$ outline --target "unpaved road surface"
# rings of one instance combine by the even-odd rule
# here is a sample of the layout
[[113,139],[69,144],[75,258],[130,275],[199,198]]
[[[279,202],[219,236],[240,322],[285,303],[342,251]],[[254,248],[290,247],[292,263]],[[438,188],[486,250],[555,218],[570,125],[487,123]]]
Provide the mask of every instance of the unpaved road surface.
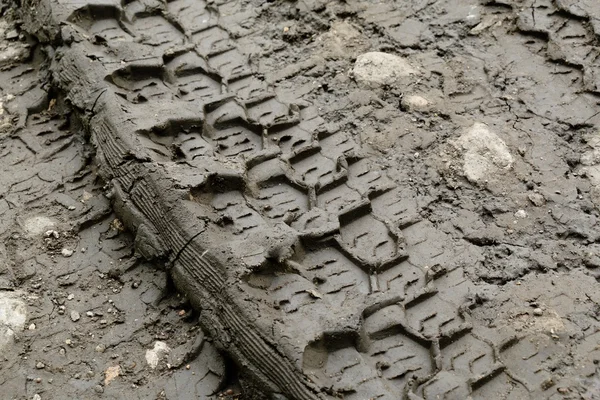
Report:
[[[599,64],[600,6],[592,1],[551,0],[332,1],[87,1],[30,0],[20,6],[18,29],[2,43],[29,41],[37,58],[17,57],[6,73],[18,80],[25,62],[31,63],[37,84],[25,90],[3,85],[4,113],[2,197],[6,300],[16,316],[7,327],[19,337],[0,377],[16,385],[14,397],[55,396],[67,387],[81,397],[110,396],[110,389],[134,385],[136,396],[177,398],[213,396],[238,394],[234,376],[239,376],[243,398],[446,399],[591,399],[600,397],[598,311],[600,171],[600,69]],[[76,378],[51,365],[71,350],[59,342],[81,329],[69,367],[89,368]],[[176,341],[186,362],[171,361]],[[113,349],[102,353],[96,330]],[[124,293],[127,310],[110,293]],[[63,287],[64,275],[79,280]],[[41,334],[43,323],[57,327]],[[154,293],[149,300],[132,292]],[[180,295],[168,291],[172,280]]]

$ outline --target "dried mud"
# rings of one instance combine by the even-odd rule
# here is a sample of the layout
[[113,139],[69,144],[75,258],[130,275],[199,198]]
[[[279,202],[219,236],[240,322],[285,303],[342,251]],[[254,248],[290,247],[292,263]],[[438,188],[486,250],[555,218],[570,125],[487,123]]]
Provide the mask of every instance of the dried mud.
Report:
[[[19,398],[53,398],[66,391],[85,398],[117,396],[124,390],[140,398],[182,398],[191,371],[206,378],[194,383],[196,399],[224,392],[238,371],[248,386],[242,397],[303,398],[512,398],[592,399],[600,396],[598,314],[600,170],[599,6],[591,1],[355,1],[195,2],[181,0],[74,5],[51,1],[25,2],[16,36],[2,43],[30,43],[12,47],[13,64],[1,66],[8,84],[0,86],[5,116],[0,115],[2,181],[0,187],[1,291],[27,304],[27,317],[0,370],[0,382]],[[164,356],[154,371],[144,357],[157,339],[187,355],[191,369]],[[167,275],[174,279],[180,296],[166,288]],[[226,363],[216,348],[232,359],[235,367]],[[77,250],[66,258],[61,249]]]

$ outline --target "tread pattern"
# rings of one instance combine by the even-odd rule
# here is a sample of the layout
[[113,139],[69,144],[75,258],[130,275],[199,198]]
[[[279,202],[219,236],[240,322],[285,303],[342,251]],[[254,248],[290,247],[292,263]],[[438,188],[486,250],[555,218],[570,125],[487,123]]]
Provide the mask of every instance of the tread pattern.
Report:
[[[136,216],[132,229],[146,224],[173,253],[174,278],[202,310],[203,323],[215,331],[218,343],[270,391],[280,391],[292,398],[305,399],[340,395],[347,399],[396,399],[408,393],[425,399],[462,398],[485,392],[487,388],[516,396],[518,384],[505,371],[498,345],[477,338],[461,308],[468,288],[459,266],[452,262],[462,250],[429,223],[420,220],[415,202],[405,195],[403,186],[387,174],[385,162],[363,156],[360,145],[352,136],[321,119],[316,108],[283,104],[254,71],[226,27],[233,25],[220,15],[248,16],[237,3],[178,0],[166,2],[134,0],[115,5],[90,4],[79,9],[69,17],[74,34],[84,34],[88,41],[66,47],[55,76],[82,110],[89,109],[90,99],[78,99],[77,92],[95,79],[81,65],[88,48],[101,55],[96,64],[103,74],[99,88],[105,91],[91,123],[93,139],[126,208]],[[160,181],[168,181],[174,193],[161,193]],[[243,264],[242,273],[228,265]]]

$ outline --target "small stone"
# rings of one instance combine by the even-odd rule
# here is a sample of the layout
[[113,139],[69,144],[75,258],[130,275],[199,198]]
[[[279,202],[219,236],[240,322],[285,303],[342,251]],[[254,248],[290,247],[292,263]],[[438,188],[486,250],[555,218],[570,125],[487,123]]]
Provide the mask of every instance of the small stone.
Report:
[[71,211],[76,210],[76,207],[71,205],[72,206],[67,207],[69,208],[67,209]]
[[533,314],[536,316],[542,316],[543,314],[543,310],[540,308],[536,308],[533,310]]
[[87,310],[86,315],[91,318],[92,317],[94,317],[94,312],[90,311],[88,311]]
[[524,219],[522,218],[527,218],[527,214],[525,210],[524,210],[521,209],[516,212],[515,212],[514,216],[517,218],[519,218]]
[[44,237],[48,238],[52,237],[56,239],[58,239],[60,235],[59,234],[56,230],[48,230],[44,233]]
[[358,56],[353,70],[354,78],[359,82],[372,86],[390,85],[395,83],[400,78],[418,74],[418,71],[414,68],[404,59],[394,55],[381,52],[370,52]]
[[404,108],[408,110],[423,111],[428,111],[431,104],[428,100],[421,96],[417,95],[408,95],[403,98],[401,103]]
[[66,339],[65,341],[65,345],[66,344],[70,346],[72,344],[72,340],[70,339]]
[[41,362],[38,362],[36,365],[37,370],[38,369],[42,369],[45,368],[45,364]]
[[32,400],[42,400],[41,396],[38,394],[34,394],[34,397],[33,395]]
[[94,387],[94,391],[99,394],[104,392],[104,388],[100,385],[97,385]]
[[73,300],[74,298],[74,294],[69,294],[67,298],[69,300]]
[[61,250],[61,254],[62,256],[67,258],[72,256],[74,252],[72,251],[74,250],[67,249],[65,248]]
[[482,184],[487,184],[489,180],[497,177],[500,173],[509,171],[513,164],[513,158],[506,144],[495,132],[491,131],[487,125],[482,123],[475,123],[469,128],[456,140],[451,142],[455,148],[463,153],[463,171],[464,175],[470,182]]
[[43,380],[39,377],[38,376],[35,380],[36,383],[41,383],[42,381]]
[[109,322],[105,319],[101,319],[103,320],[100,320],[100,323],[104,325],[105,325]]
[[34,330],[36,329],[36,325],[33,323],[29,325],[28,329],[30,330]]
[[18,31],[17,33],[16,29],[11,29],[10,31],[6,32],[5,37],[8,40],[13,40],[18,38],[19,36]]
[[70,312],[70,317],[73,322],[77,322],[80,318],[80,313],[74,310]]
[[65,349],[61,347],[59,351],[60,356],[61,355],[65,355],[66,353]]
[[100,353],[104,353],[104,352],[106,348],[107,347],[103,344],[100,344],[96,346],[95,351]]
[[58,307],[58,313],[59,315],[63,315],[65,313],[66,307],[63,305],[62,305]]
[[161,341],[156,341],[153,348],[146,351],[145,357],[147,362],[151,369],[155,369],[158,364],[160,359],[170,351],[170,349],[166,343]]
[[546,202],[546,200],[543,195],[542,195],[538,193],[532,193],[528,195],[528,198],[532,204],[538,207],[543,206]]

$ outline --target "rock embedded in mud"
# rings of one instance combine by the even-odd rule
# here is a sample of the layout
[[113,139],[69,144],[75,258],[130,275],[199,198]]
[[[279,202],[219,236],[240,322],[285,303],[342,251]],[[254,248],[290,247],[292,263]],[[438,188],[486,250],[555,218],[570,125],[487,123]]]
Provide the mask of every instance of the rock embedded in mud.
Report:
[[80,318],[80,313],[74,310],[70,312],[70,317],[73,322],[77,322]]
[[514,161],[506,143],[484,123],[475,123],[456,140],[451,142],[459,151],[463,153],[463,171],[464,175],[470,182],[480,184],[486,183],[489,180],[496,178],[498,174],[510,170]]
[[431,107],[431,102],[425,98],[419,95],[406,95],[402,100],[402,106],[407,110],[411,110],[424,112],[425,111],[429,111]]
[[357,82],[373,87],[385,85],[391,85],[397,82],[400,78],[418,74],[418,71],[404,59],[394,55],[381,52],[370,52],[358,56],[353,71],[354,77]]
[[67,257],[67,258],[72,256],[73,254],[73,250],[68,249],[64,248],[63,250],[62,248],[61,254],[63,257]]
[[524,210],[520,209],[516,211],[514,215],[517,218],[523,219],[528,217],[527,212]]
[[12,293],[0,293],[0,350],[14,341],[15,332],[23,331],[26,319],[26,304]]
[[161,341],[156,341],[154,344],[154,348],[146,351],[145,357],[148,364],[150,368],[155,369],[158,365],[160,359],[170,351],[170,349],[166,343]]
[[546,202],[546,200],[543,195],[542,195],[538,193],[533,193],[528,195],[528,199],[529,199],[531,203],[537,207],[543,206]]

